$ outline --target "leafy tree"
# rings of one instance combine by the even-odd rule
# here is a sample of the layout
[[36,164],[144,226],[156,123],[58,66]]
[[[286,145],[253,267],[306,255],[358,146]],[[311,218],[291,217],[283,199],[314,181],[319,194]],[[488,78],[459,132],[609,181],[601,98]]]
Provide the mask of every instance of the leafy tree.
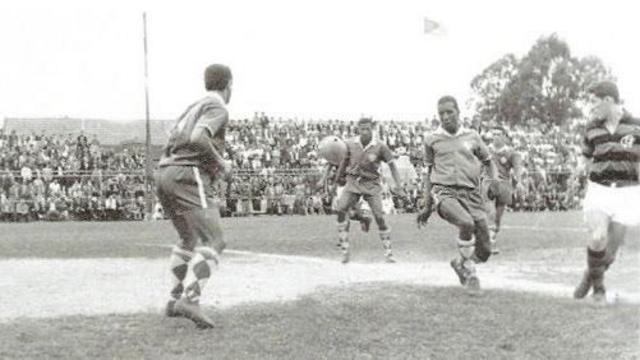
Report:
[[580,59],[573,56],[567,43],[559,38],[556,34],[539,38],[523,59],[518,59],[512,54],[507,54],[489,66],[471,81],[476,113],[483,122],[494,121],[498,123],[522,123],[533,119],[547,124],[563,124],[566,120],[582,117],[584,102],[587,98],[586,89],[592,82],[604,79],[613,79],[611,72],[598,57],[590,56]]

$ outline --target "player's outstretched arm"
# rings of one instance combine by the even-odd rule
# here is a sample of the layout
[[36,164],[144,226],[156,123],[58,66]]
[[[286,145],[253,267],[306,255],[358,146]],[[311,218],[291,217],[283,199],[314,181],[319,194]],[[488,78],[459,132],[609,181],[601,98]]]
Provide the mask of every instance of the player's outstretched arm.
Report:
[[425,206],[417,216],[417,224],[419,228],[426,225],[433,211],[434,207],[434,200],[431,194],[432,182],[431,184],[430,175],[432,170],[432,166],[428,166],[423,176],[423,185],[424,183],[423,191],[425,198]]

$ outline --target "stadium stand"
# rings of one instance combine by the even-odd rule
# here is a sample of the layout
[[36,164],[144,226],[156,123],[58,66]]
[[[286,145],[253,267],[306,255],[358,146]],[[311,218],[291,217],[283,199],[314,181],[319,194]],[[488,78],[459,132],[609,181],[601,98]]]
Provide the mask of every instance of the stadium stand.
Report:
[[[60,118],[54,119],[28,119],[6,118],[0,132],[0,221],[58,220],[63,219],[92,220],[135,220],[144,218],[145,196],[150,193],[144,186],[144,169],[145,155],[143,143],[144,121],[122,122]],[[333,135],[343,138],[356,136],[356,121],[281,119],[256,114],[253,119],[231,120],[227,133],[227,157],[233,161],[236,171],[231,182],[215,184],[224,216],[243,216],[257,214],[331,214],[333,196],[317,186],[323,164],[316,156],[317,144],[324,136]],[[511,211],[567,210],[579,207],[584,178],[568,184],[571,167],[575,165],[580,121],[563,127],[534,124],[508,128],[514,148],[522,154],[525,164],[526,193],[516,193]],[[377,124],[377,136],[399,156],[406,157],[419,174],[422,168],[424,136],[438,126],[437,119],[422,123],[383,121]],[[394,204],[390,211],[412,212],[420,208],[423,200],[421,180],[418,176],[404,185],[409,198],[401,199],[387,194],[386,198]],[[153,121],[152,126],[152,159],[156,160],[172,121]],[[484,129],[466,119],[466,125],[485,135]],[[155,217],[160,217],[160,209],[156,209]]]

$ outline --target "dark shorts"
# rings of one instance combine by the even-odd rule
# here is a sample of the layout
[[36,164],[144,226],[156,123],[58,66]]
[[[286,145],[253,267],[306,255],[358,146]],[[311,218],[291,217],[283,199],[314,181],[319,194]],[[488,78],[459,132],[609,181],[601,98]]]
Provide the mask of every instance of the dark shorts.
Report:
[[357,210],[361,207],[357,204],[362,196],[368,204],[374,217],[379,218],[383,217],[384,214],[383,211],[381,195],[363,194],[350,191],[346,188],[345,188],[337,200],[337,204],[336,206],[338,211],[346,212],[351,209]]
[[513,187],[510,180],[499,180],[496,187],[495,186],[496,191],[492,191],[489,188],[489,181],[484,181],[483,187],[484,187],[487,199],[493,201],[498,205],[511,205],[513,197]]
[[158,169],[155,174],[156,193],[165,212],[171,219],[181,239],[181,246],[188,250],[193,250],[199,240],[206,246],[210,246],[220,253],[225,247],[220,226],[220,217],[218,205],[211,196],[211,181],[209,176],[201,174],[197,167],[185,166],[166,166]]
[[436,205],[436,209],[439,209],[439,204],[448,199],[454,200],[460,203],[463,208],[469,213],[474,220],[482,220],[487,218],[487,209],[480,189],[474,189],[463,187],[446,186],[442,185],[434,184],[432,188],[432,193],[435,199]]

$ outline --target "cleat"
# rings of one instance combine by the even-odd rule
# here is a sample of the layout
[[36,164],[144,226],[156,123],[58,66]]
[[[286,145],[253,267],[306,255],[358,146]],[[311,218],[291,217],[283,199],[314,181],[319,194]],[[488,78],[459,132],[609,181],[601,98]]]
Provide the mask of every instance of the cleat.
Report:
[[193,321],[196,325],[198,329],[209,329],[214,327],[213,321],[204,314],[201,309],[198,303],[189,301],[187,298],[183,298],[175,302],[174,310],[179,316],[183,316]]
[[497,246],[496,242],[495,241],[491,241],[491,254],[494,255],[500,254],[500,250]]
[[348,250],[342,253],[342,257],[341,262],[343,264],[347,264],[350,260],[350,254]]
[[478,294],[479,294],[481,289],[480,286],[480,282],[478,277],[474,274],[470,274],[466,281],[466,282],[464,286],[468,293],[473,295]]
[[175,310],[175,306],[176,300],[174,299],[172,299],[168,301],[165,309],[165,315],[168,317],[177,317],[181,316],[181,314],[176,312]]
[[580,282],[574,291],[573,296],[576,299],[581,299],[585,297],[589,292],[592,286],[592,282],[588,268],[584,273]]
[[592,295],[593,299],[596,304],[605,305],[607,302],[606,295],[606,291],[604,287],[600,287],[598,288],[594,287],[593,293]]
[[465,285],[467,276],[466,270],[463,265],[461,259],[457,258],[451,260],[450,264],[451,266],[454,270],[459,279],[461,285]]
[[396,263],[396,261],[393,255],[394,254],[389,254],[385,255],[385,262],[388,263]]
[[360,221],[361,229],[362,231],[366,233],[369,232],[370,226],[370,225],[372,221],[371,217],[367,217],[369,216],[365,217]]

